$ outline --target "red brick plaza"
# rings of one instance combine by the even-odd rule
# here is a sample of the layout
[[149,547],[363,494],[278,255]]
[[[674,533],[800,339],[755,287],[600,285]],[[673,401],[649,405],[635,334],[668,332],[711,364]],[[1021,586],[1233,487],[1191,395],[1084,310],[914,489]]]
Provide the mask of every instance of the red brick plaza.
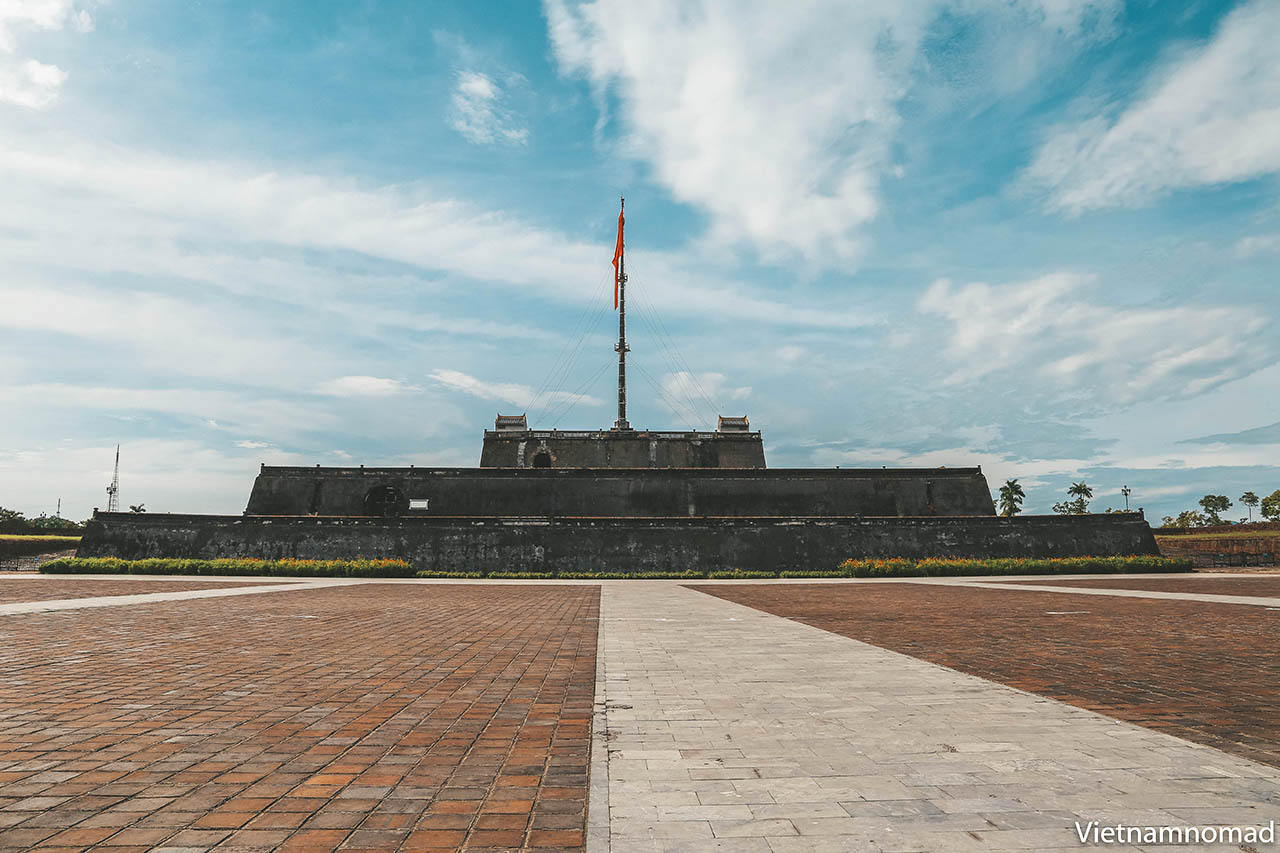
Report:
[[586,583],[299,582],[272,592],[244,580],[0,578],[0,850],[606,850],[689,850],[927,849],[1070,848],[1069,820],[1109,813],[1128,819],[1264,822],[1280,815],[1280,578],[1234,576],[1061,579],[932,582]]
[[[583,841],[596,643],[597,587],[371,585],[5,616],[0,667],[0,848],[148,850],[157,847],[191,848],[409,850],[581,848]],[[60,595],[119,594],[192,588],[192,584],[54,581]],[[41,594],[42,581],[5,582],[8,601]]]

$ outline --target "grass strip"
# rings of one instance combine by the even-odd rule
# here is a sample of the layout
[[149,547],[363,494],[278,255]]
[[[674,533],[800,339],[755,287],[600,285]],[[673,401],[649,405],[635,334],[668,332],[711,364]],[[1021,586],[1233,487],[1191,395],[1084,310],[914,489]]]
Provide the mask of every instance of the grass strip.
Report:
[[0,534],[0,558],[28,556],[75,548],[80,540],[80,536],[40,535]]

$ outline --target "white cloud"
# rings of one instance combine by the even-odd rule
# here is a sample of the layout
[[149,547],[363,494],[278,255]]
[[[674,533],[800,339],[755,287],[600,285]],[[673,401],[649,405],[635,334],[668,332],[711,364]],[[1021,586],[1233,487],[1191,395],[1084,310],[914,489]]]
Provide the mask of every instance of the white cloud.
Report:
[[441,369],[431,372],[430,377],[442,386],[469,394],[478,398],[508,403],[518,407],[528,407],[535,402],[535,398],[553,403],[580,403],[590,406],[603,406],[604,401],[588,395],[562,391],[554,391],[540,395],[531,387],[514,383],[498,383],[486,381],[456,370]]
[[771,3],[705,3],[694,6],[653,3],[599,2],[575,7],[554,0],[546,6],[557,57],[565,71],[583,73],[599,88],[616,86],[637,153],[653,162],[658,177],[678,198],[712,212],[716,238],[751,242],[768,254],[799,252],[807,256],[850,258],[859,252],[856,230],[878,213],[877,172],[887,164],[887,145],[899,121],[892,104],[903,94],[905,68],[911,63],[924,15],[905,6],[898,20],[864,4],[838,2],[791,5],[784,15]]
[[678,371],[664,374],[661,381],[661,387],[669,406],[673,406],[678,413],[693,418],[694,422],[713,424],[715,416],[723,414],[735,414],[725,408],[725,403],[743,400],[750,396],[752,390],[750,386],[729,386],[725,374],[716,372],[693,373],[686,371]]
[[0,100],[34,109],[43,109],[52,104],[57,98],[62,84],[67,77],[67,73],[56,66],[44,64],[32,59],[14,63],[0,59]]
[[98,358],[125,356],[132,368],[179,375],[184,383],[197,376],[268,387],[294,388],[299,380],[330,369],[339,358],[336,353],[317,352],[310,342],[283,331],[280,317],[269,318],[238,301],[232,303],[118,289],[108,292],[85,286],[68,286],[42,276],[12,275],[0,284],[0,329],[54,334],[97,343]]
[[1026,175],[1027,182],[1049,188],[1049,207],[1074,215],[1088,210],[1119,206],[1136,206],[1175,189],[1240,181],[1280,172],[1280,66],[1275,45],[1280,44],[1280,5],[1272,0],[1256,0],[1229,13],[1208,45],[1181,57],[1151,79],[1146,93],[1113,120],[1099,116],[1057,131],[1038,152]]
[[1259,254],[1280,252],[1280,233],[1254,235],[1242,238],[1235,244],[1235,253],[1242,257],[1248,257]]
[[370,376],[353,375],[338,378],[320,383],[317,387],[317,392],[323,395],[341,397],[379,397],[390,396],[418,390],[413,386],[395,379]]
[[994,286],[982,282],[955,287],[947,280],[937,281],[917,303],[922,312],[943,317],[952,324],[949,341],[942,354],[953,367],[948,384],[973,383],[990,376],[1033,377],[1039,393],[1080,396],[1091,404],[1132,402],[1141,399],[1192,396],[1256,370],[1274,354],[1260,333],[1269,322],[1266,316],[1249,307],[1125,307],[1092,302],[1093,276],[1059,273],[1020,283]]
[[0,396],[9,404],[23,407],[30,413],[58,412],[51,420],[58,423],[67,419],[61,412],[128,413],[130,418],[140,420],[154,414],[163,414],[189,421],[196,421],[216,429],[234,429],[242,433],[278,436],[296,433],[303,423],[307,429],[337,429],[344,421],[334,412],[301,402],[291,402],[250,392],[193,388],[141,388],[118,385],[80,385],[52,382],[38,383],[0,385]]
[[[260,449],[244,449],[229,452],[188,440],[140,439],[123,441],[120,453],[120,505],[144,503],[149,511],[240,513],[244,509],[259,463],[306,465],[316,460],[272,449],[264,459]],[[48,445],[12,452],[0,451],[0,505],[33,510],[44,508],[51,514],[57,499],[62,497],[64,518],[85,519],[94,507],[106,508],[105,488],[112,478],[115,441],[104,445]]]
[[529,132],[514,113],[502,106],[503,94],[501,87],[488,75],[473,71],[462,71],[457,74],[457,84],[451,100],[450,126],[472,142],[479,144],[491,144],[499,142],[510,144],[523,144],[527,142]]
[[[547,297],[576,303],[594,297],[592,285],[610,270],[611,245],[585,243],[503,214],[434,195],[422,185],[365,187],[348,180],[317,175],[264,172],[229,163],[171,158],[57,139],[14,140],[0,144],[0,167],[9,182],[0,203],[0,248],[46,264],[52,258],[63,264],[103,271],[143,271],[209,280],[211,268],[225,288],[243,278],[254,295],[284,293],[312,305],[316,275],[335,288],[337,277],[308,268],[300,284],[290,284],[279,263],[261,260],[264,246],[349,251],[469,278],[482,284],[527,292],[531,286]],[[666,311],[827,328],[855,328],[874,319],[854,310],[822,310],[780,303],[751,288],[704,273],[693,259],[681,254],[637,250],[628,257],[654,299]],[[520,257],[519,264],[496,263],[499,257]]]
[[808,354],[806,349],[800,346],[788,344],[778,348],[775,353],[775,357],[780,361],[787,364],[794,364],[805,358]]
[[850,450],[820,449],[814,453],[814,464],[822,466],[841,465],[851,467],[981,467],[990,487],[995,488],[1009,478],[1019,478],[1025,486],[1036,485],[1052,475],[1072,474],[1092,463],[1087,459],[1063,458],[1019,460],[998,452],[976,449],[964,444],[940,448],[913,451],[884,446],[876,446]]
[[66,71],[56,66],[43,63],[33,58],[18,56],[19,33],[26,30],[62,30],[68,22],[80,33],[92,31],[93,18],[85,9],[75,9],[72,0],[0,0],[0,102],[6,102],[33,109],[45,109],[56,100],[68,75]]
[[24,29],[55,30],[61,29],[72,10],[72,3],[68,0],[3,0],[0,4],[0,51],[13,52],[17,46],[17,31]]
[[246,449],[261,449],[273,446],[270,443],[250,440],[243,440],[241,441],[235,441],[235,446]]
[[1115,1],[1047,0],[1019,7],[1004,2],[927,0],[923,2],[823,0],[788,3],[784,12],[772,0],[706,0],[700,3],[640,3],[618,0],[571,4],[565,0],[545,0],[551,38],[562,70],[587,77],[603,105],[606,90],[617,94],[629,136],[623,148],[651,162],[657,178],[678,198],[711,213],[713,241],[750,244],[772,261],[798,254],[811,261],[847,261],[861,254],[861,231],[880,211],[879,181],[895,169],[891,147],[901,123],[897,105],[909,91],[929,25],[944,8],[959,15],[1001,15],[1002,27],[1043,27],[1068,37],[1117,6]]

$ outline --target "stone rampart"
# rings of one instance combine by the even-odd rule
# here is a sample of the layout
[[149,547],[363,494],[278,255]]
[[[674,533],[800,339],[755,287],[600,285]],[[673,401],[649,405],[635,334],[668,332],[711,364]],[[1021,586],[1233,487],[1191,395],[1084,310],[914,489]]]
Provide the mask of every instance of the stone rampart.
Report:
[[[642,469],[372,468],[263,467],[255,481],[246,511],[249,515],[295,515],[348,516],[363,515],[482,516],[591,516],[672,517],[995,515],[985,477],[978,468],[930,469]],[[394,506],[378,499],[392,494]]]
[[97,513],[87,526],[77,555],[97,557],[238,557],[327,559],[359,556],[409,558],[420,570],[601,570],[634,571],[697,568],[784,569],[832,568],[849,557],[1068,557],[1159,553],[1149,527],[1139,513],[1074,516],[852,518],[848,517],[760,518],[485,518],[474,517],[368,518],[278,517]]

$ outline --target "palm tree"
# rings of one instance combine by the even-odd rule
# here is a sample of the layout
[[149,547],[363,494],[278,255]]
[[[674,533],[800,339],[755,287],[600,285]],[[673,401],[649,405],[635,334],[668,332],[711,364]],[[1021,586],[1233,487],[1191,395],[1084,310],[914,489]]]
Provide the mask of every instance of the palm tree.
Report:
[[1014,517],[1021,511],[1021,505],[1025,497],[1024,490],[1016,479],[1008,479],[999,491],[1000,515],[1004,517]]
[[1069,495],[1075,499],[1070,502],[1072,514],[1086,514],[1089,500],[1093,495],[1092,489],[1083,481],[1077,483],[1073,483],[1067,491]]

